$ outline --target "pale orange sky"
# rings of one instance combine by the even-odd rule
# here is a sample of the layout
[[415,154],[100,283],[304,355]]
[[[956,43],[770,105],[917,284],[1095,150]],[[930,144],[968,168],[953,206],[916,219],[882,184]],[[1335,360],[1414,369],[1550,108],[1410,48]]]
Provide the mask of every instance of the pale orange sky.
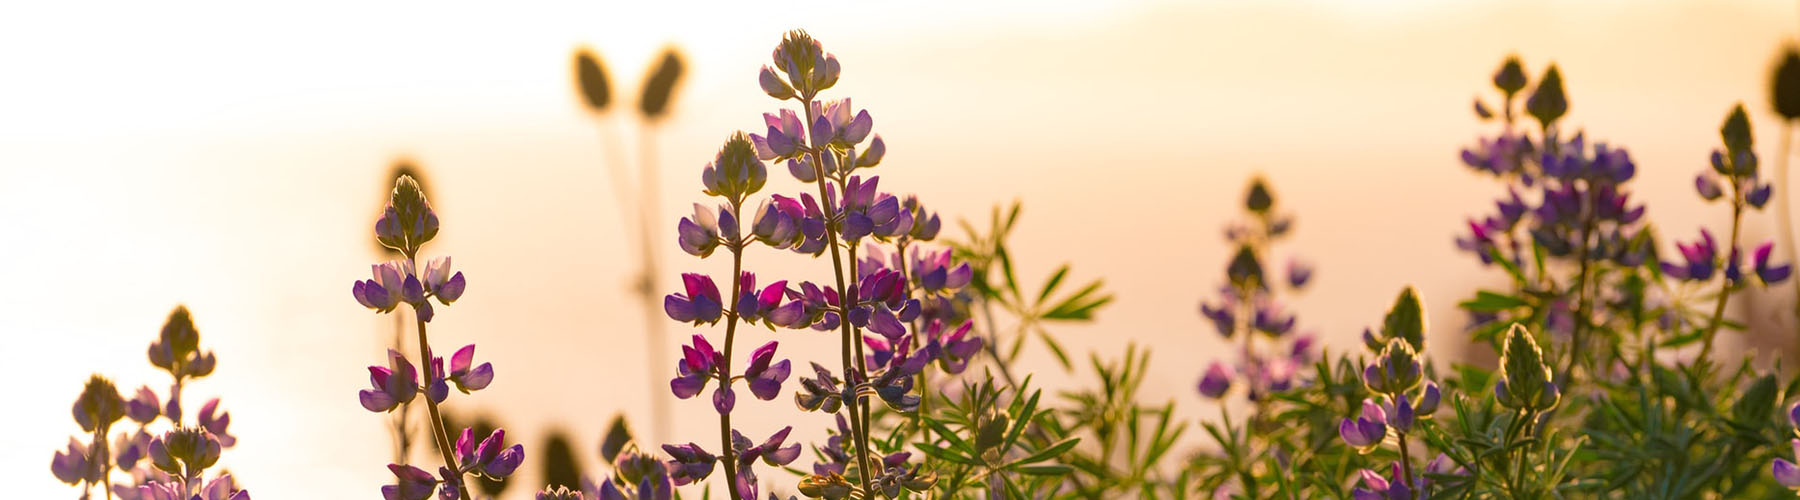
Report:
[[[452,255],[471,281],[468,294],[432,324],[439,350],[475,341],[499,373],[491,388],[452,406],[501,412],[530,449],[550,424],[573,430],[590,467],[597,435],[614,411],[642,420],[648,397],[667,397],[665,380],[644,381],[641,315],[625,291],[633,257],[629,228],[613,210],[600,126],[581,110],[568,75],[571,50],[582,43],[599,49],[627,106],[655,49],[674,42],[690,56],[690,74],[654,152],[663,162],[664,234],[698,197],[698,170],[733,129],[755,127],[778,104],[757,91],[754,73],[785,29],[807,28],[844,62],[843,82],[831,92],[869,109],[891,152],[877,172],[888,190],[917,193],[942,214],[983,218],[990,205],[1021,197],[1028,207],[1014,245],[1032,283],[1062,261],[1074,262],[1077,278],[1105,277],[1118,298],[1094,327],[1063,330],[1070,348],[1116,356],[1127,339],[1157,348],[1145,398],[1179,400],[1188,420],[1215,413],[1191,392],[1204,361],[1228,354],[1194,309],[1220,278],[1227,249],[1219,237],[1249,174],[1263,172],[1300,223],[1288,249],[1318,264],[1317,285],[1293,303],[1302,326],[1340,347],[1378,318],[1401,285],[1417,283],[1431,309],[1438,349],[1463,344],[1454,302],[1499,276],[1455,252],[1451,240],[1466,216],[1485,211],[1498,187],[1460,166],[1456,151],[1483,131],[1468,106],[1505,54],[1521,53],[1534,79],[1553,58],[1569,83],[1572,124],[1631,149],[1640,166],[1637,188],[1664,234],[1685,237],[1725,216],[1690,193],[1726,111],[1740,100],[1751,110],[1765,156],[1776,141],[1763,86],[1777,49],[1800,25],[1792,2],[1393,2],[942,3],[897,10],[821,3],[783,8],[569,4],[502,9],[423,3],[310,5],[303,11],[224,2],[185,10],[139,3],[107,8],[46,3],[1,7],[0,14],[0,320],[7,370],[18,382],[0,419],[0,440],[0,467],[21,472],[10,491],[30,499],[74,494],[47,473],[49,457],[75,431],[66,411],[89,372],[102,371],[125,387],[166,386],[142,354],[173,304],[188,303],[220,364],[215,375],[190,387],[189,400],[222,395],[240,442],[223,460],[260,498],[365,497],[389,479],[384,420],[359,408],[353,393],[368,383],[362,366],[380,362],[388,321],[355,305],[347,290],[375,258],[368,229],[389,163],[404,154],[426,166],[445,227],[427,253]],[[742,427],[754,436],[787,421],[827,423],[779,401],[741,403]],[[689,258],[664,237],[662,289],[674,292],[681,270],[723,273],[726,262]],[[703,401],[674,401],[676,440],[704,440],[713,413]],[[789,278],[823,278],[823,267],[764,251],[750,255],[751,266]],[[782,353],[800,361],[832,357],[836,340],[782,331]],[[1041,380],[1060,385],[1092,374],[1062,375],[1035,346],[1027,353]],[[1747,225],[1758,240],[1770,232],[1766,213]],[[540,482],[533,452],[519,478]],[[769,189],[792,192],[798,184],[780,175]]]

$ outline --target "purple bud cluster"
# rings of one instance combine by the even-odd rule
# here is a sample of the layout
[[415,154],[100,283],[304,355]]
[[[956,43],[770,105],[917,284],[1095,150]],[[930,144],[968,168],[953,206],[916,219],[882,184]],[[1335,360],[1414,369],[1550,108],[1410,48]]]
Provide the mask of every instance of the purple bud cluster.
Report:
[[[1226,268],[1226,284],[1221,286],[1215,299],[1200,303],[1199,312],[1221,336],[1227,339],[1242,338],[1243,344],[1234,367],[1215,360],[1209,364],[1197,386],[1203,396],[1215,399],[1224,397],[1235,384],[1242,383],[1247,399],[1258,402],[1273,393],[1292,389],[1312,359],[1313,335],[1294,335],[1298,317],[1283,306],[1277,295],[1278,290],[1302,291],[1312,281],[1313,267],[1297,258],[1288,259],[1280,277],[1271,276],[1263,264],[1270,245],[1288,235],[1292,228],[1292,217],[1276,212],[1274,196],[1262,179],[1254,179],[1244,200],[1248,219],[1228,225],[1225,234],[1228,241],[1237,249]],[[1259,347],[1257,338],[1267,339]]]
[[[205,479],[205,470],[217,464],[225,448],[236,445],[236,438],[229,433],[231,414],[220,410],[220,400],[214,397],[202,405],[191,424],[182,422],[181,396],[184,385],[211,374],[217,361],[212,352],[199,349],[199,335],[188,309],[178,306],[170,315],[159,336],[147,350],[150,363],[170,375],[173,381],[166,404],[149,386],[141,387],[127,400],[110,380],[98,375],[92,376],[72,407],[72,417],[89,439],[71,438],[66,450],[54,453],[50,471],[59,481],[84,488],[83,498],[93,486],[101,486],[109,496],[129,500],[249,500],[249,492],[238,487],[228,473]],[[127,418],[137,424],[134,430],[113,435],[111,428]],[[132,477],[123,483],[111,480],[114,467]],[[162,433],[150,430],[163,422],[174,429]]]

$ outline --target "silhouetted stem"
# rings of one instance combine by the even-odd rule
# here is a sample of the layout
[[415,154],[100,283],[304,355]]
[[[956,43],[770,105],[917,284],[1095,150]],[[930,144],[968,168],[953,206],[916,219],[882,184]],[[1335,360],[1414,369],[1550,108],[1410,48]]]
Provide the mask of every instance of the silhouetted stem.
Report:
[[[664,359],[663,347],[666,342],[660,314],[655,297],[655,278],[660,274],[654,244],[655,226],[659,201],[654,149],[654,123],[646,123],[641,135],[641,166],[638,208],[642,265],[642,276],[635,285],[637,294],[644,302],[647,359],[654,360]],[[668,417],[668,403],[664,397],[650,397],[654,437],[660,438],[666,436]],[[654,363],[647,363],[650,379],[653,383],[659,378]]]
[[[730,411],[720,413],[720,441],[728,491],[731,500],[742,500],[742,495],[737,489],[736,479],[737,475],[736,452],[732,445]],[[719,390],[729,390],[731,383],[731,363],[738,313],[735,309],[736,300],[730,300],[735,307],[726,317],[726,333],[723,356],[720,362],[718,379],[720,386]],[[731,294],[736,294],[739,289],[742,271],[742,248],[734,245],[738,235],[734,234],[732,243],[733,265]],[[735,218],[738,211],[738,205],[734,201],[731,208]]]
[[[430,396],[426,394],[425,399],[429,413],[433,433],[446,467],[454,471],[461,470],[452,451],[451,443],[448,438],[448,431],[444,424],[437,402],[432,400]],[[420,366],[424,366],[425,381],[428,385],[433,369],[431,364],[432,354],[428,341],[426,323],[423,319],[419,318],[415,309],[415,315],[422,362]],[[469,500],[468,487],[458,488],[459,496],[462,500]],[[461,478],[460,472],[457,478]]]
[[[842,251],[838,239],[837,211],[827,194],[827,178],[820,155],[828,152],[825,145],[813,144],[811,156],[823,214],[827,220],[827,232],[825,236],[831,252],[835,281],[840,304],[841,354],[845,383],[852,383],[851,373],[855,372],[862,380],[868,378],[855,370],[857,361],[853,358],[853,334],[848,318],[848,305],[853,298],[847,292]],[[852,428],[852,440],[856,442],[856,452],[858,456],[859,478],[864,492],[874,492],[871,474],[871,464],[866,440],[861,439],[865,432],[859,406],[855,400],[844,403],[850,413]],[[811,99],[802,101],[806,118],[805,126],[810,127],[815,118]],[[861,400],[862,396],[858,394],[855,399]]]

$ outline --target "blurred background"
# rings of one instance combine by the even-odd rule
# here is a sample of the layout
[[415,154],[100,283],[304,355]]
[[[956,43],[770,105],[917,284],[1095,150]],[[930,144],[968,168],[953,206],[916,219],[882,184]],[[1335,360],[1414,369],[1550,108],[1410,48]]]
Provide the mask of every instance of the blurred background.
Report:
[[[372,315],[350,297],[349,286],[380,258],[370,230],[398,161],[421,170],[444,227],[425,254],[452,255],[471,285],[431,326],[440,352],[474,341],[499,374],[490,389],[446,404],[457,416],[489,415],[529,449],[522,482],[541,485],[543,439],[559,429],[590,471],[607,421],[622,413],[643,433],[652,398],[669,399],[668,441],[704,440],[715,416],[706,402],[668,398],[676,342],[646,347],[644,315],[634,289],[640,258],[635,216],[621,213],[613,166],[657,165],[655,203],[656,293],[677,291],[680,271],[728,273],[725,259],[693,260],[675,246],[674,222],[700,200],[699,171],[732,130],[761,131],[761,114],[780,104],[759,92],[754,76],[786,29],[806,28],[843,62],[843,79],[828,97],[854,96],[889,145],[882,188],[917,195],[949,219],[984,221],[992,205],[1023,199],[1026,209],[1013,239],[1023,276],[1039,277],[1070,261],[1079,279],[1104,278],[1117,297],[1092,326],[1062,330],[1067,348],[1116,358],[1131,341],[1155,350],[1145,397],[1178,400],[1188,422],[1218,413],[1192,391],[1205,362],[1230,353],[1195,307],[1224,277],[1223,224],[1237,214],[1247,178],[1262,173],[1298,224],[1288,247],[1317,264],[1316,284],[1292,303],[1303,332],[1318,333],[1333,350],[1353,345],[1363,326],[1376,324],[1400,286],[1416,283],[1428,306],[1439,359],[1462,356],[1464,320],[1453,303],[1504,277],[1456,251],[1452,239],[1502,188],[1459,164],[1458,150],[1487,129],[1470,110],[1504,56],[1519,53],[1533,79],[1555,60],[1570,92],[1569,125],[1630,149],[1639,166],[1638,193],[1665,234],[1684,237],[1729,215],[1691,194],[1726,111],[1741,100],[1751,112],[1763,155],[1772,155],[1778,123],[1767,102],[1767,81],[1779,49],[1800,31],[1800,10],[1794,2],[1292,1],[1262,2],[936,2],[891,9],[870,4],[710,5],[592,2],[521,6],[346,2],[283,7],[227,1],[207,5],[16,3],[0,8],[0,357],[10,380],[0,436],[0,469],[18,472],[9,490],[26,499],[72,495],[47,472],[49,457],[76,431],[67,410],[90,372],[165,391],[168,379],[145,362],[145,349],[174,305],[189,305],[218,371],[185,389],[189,407],[221,396],[240,442],[221,461],[260,498],[367,497],[391,478],[388,421],[361,408],[354,397],[393,339],[392,317]],[[635,108],[645,77],[672,46],[685,68],[666,114],[651,128],[639,123]],[[740,405],[738,425],[756,436],[793,423],[801,439],[817,439],[829,416],[796,413],[786,399]],[[605,62],[616,102],[607,114],[593,114],[576,90],[571,57],[587,45]],[[836,336],[786,331],[770,334],[795,361],[835,358]],[[750,253],[751,268],[790,279],[823,279],[822,268],[779,252]],[[1039,381],[1057,388],[1092,377],[1084,368],[1065,374],[1035,342],[1026,349]],[[1773,215],[1764,211],[1747,222],[1748,242],[1771,237]],[[1775,316],[1768,296],[1742,301],[1736,317]],[[799,184],[774,169],[770,191],[792,192]],[[662,325],[672,340],[694,332],[673,323]]]

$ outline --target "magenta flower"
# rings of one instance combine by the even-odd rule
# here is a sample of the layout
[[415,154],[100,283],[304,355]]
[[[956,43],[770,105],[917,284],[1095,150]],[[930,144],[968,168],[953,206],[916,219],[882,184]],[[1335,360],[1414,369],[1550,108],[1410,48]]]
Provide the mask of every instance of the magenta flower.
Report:
[[786,280],[778,281],[763,288],[760,292],[756,290],[756,278],[754,274],[746,271],[741,275],[739,293],[734,312],[744,321],[752,323],[765,318],[779,308],[786,291]]
[[697,334],[693,336],[692,346],[682,346],[683,356],[678,362],[678,376],[671,380],[671,389],[674,395],[681,399],[691,398],[700,393],[711,379],[716,378],[716,366],[723,355],[713,348],[703,336]]
[[419,391],[417,370],[400,352],[389,349],[390,367],[368,366],[373,389],[359,391],[360,400],[364,408],[372,412],[387,412],[402,404],[410,402]]
[[475,344],[470,344],[458,350],[451,358],[449,380],[454,383],[460,391],[466,394],[483,389],[491,383],[494,375],[491,363],[484,362],[479,365],[473,365],[473,359]]
[[1364,400],[1362,415],[1353,420],[1349,418],[1342,419],[1339,428],[1341,438],[1350,446],[1364,453],[1371,451],[1380,444],[1386,435],[1387,427],[1386,423],[1387,418],[1381,407],[1371,400]]
[[1230,374],[1221,363],[1213,360],[1198,385],[1198,390],[1204,397],[1215,399],[1221,398],[1229,389],[1231,382]]
[[497,429],[477,444],[473,443],[473,428],[465,428],[454,446],[462,472],[477,472],[496,479],[504,478],[510,475],[522,464],[524,453],[522,445],[516,444],[510,447],[504,447],[505,430]]
[[858,176],[852,176],[844,188],[844,220],[840,235],[846,240],[855,240],[871,235],[884,239],[910,234],[913,225],[912,212],[901,210],[898,198],[877,191],[879,177],[870,177],[866,182]]
[[665,311],[669,317],[679,322],[691,322],[696,325],[703,323],[716,323],[720,318],[723,311],[722,298],[717,287],[709,276],[693,273],[682,274],[686,294],[671,294],[666,297],[664,303]]
[[770,364],[779,342],[771,341],[752,352],[749,364],[745,369],[743,375],[753,395],[759,399],[766,401],[771,400],[779,395],[781,386],[790,374],[790,361],[786,359]]
[[1692,281],[1706,281],[1711,279],[1715,270],[1718,251],[1711,233],[1705,229],[1701,229],[1701,240],[1691,243],[1677,243],[1676,246],[1686,261],[1685,266],[1666,261],[1661,264],[1664,273],[1677,279]]

